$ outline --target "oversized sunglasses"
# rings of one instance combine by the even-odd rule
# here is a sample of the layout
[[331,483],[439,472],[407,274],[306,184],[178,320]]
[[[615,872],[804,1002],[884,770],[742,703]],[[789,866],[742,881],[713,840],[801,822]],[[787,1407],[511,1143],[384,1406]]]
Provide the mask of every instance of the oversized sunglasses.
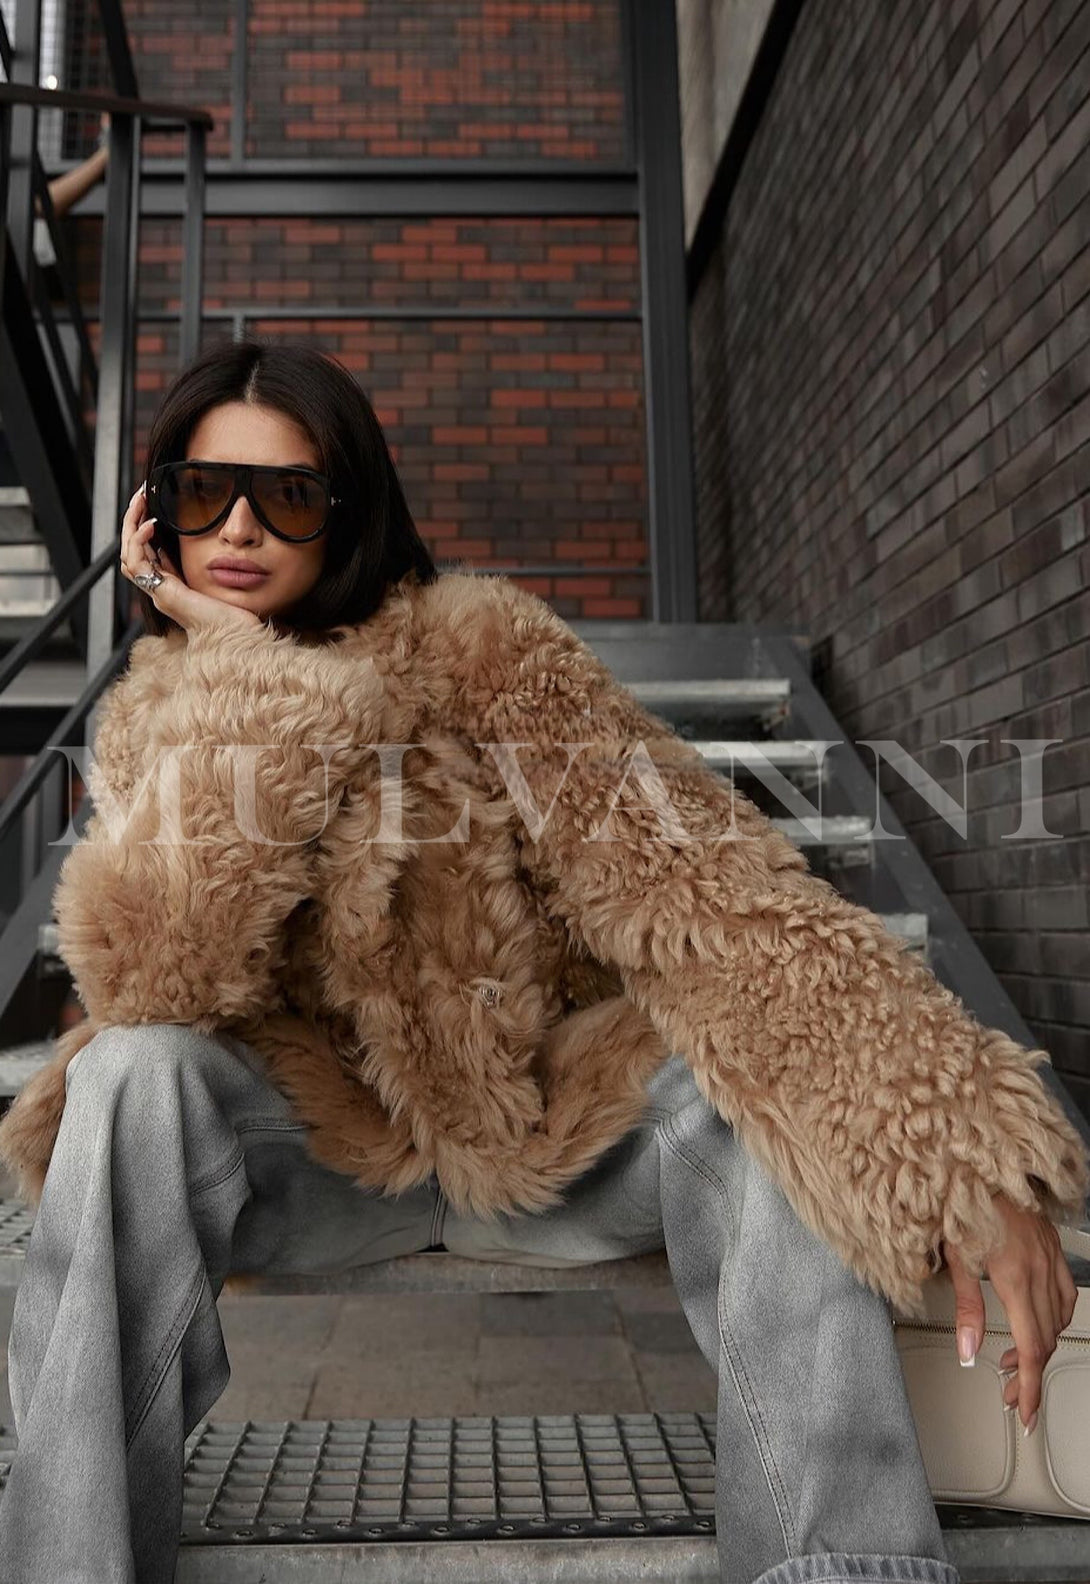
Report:
[[338,503],[326,474],[308,468],[265,466],[248,464],[175,461],[152,468],[147,480],[148,515],[156,517],[161,525],[184,536],[207,532],[224,522],[238,499],[244,494],[256,517],[269,532],[284,540],[303,543],[322,534],[332,509]]

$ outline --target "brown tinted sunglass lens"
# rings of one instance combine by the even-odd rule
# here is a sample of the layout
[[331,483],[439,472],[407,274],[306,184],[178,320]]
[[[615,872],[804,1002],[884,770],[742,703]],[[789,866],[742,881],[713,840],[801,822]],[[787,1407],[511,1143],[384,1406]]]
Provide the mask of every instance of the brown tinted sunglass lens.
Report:
[[205,527],[222,511],[231,495],[231,475],[212,472],[206,467],[177,467],[164,476],[160,490],[167,516],[182,529]]
[[290,536],[304,537],[316,532],[325,521],[329,508],[329,493],[321,480],[286,469],[254,469],[253,486],[255,497],[270,522],[281,532]]
[[183,530],[195,530],[207,526],[225,507],[232,491],[232,476],[228,473],[221,473],[196,466],[188,466],[167,471],[159,488],[166,517]]

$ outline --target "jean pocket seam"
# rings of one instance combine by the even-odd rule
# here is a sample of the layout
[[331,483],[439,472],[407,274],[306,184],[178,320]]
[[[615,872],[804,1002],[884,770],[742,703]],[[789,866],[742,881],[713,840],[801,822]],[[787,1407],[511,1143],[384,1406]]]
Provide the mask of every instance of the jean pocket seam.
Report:
[[[188,1185],[188,1193],[193,1196],[220,1185],[231,1177],[245,1161],[245,1152],[240,1149],[225,1162]],[[271,1132],[284,1135],[293,1134],[304,1135],[306,1131],[305,1124],[286,1123],[277,1118],[254,1118],[235,1125],[236,1136],[240,1138],[248,1134]]]
[[[742,1357],[724,1314],[722,1288],[728,1261],[724,1262],[716,1292],[716,1316],[718,1333],[743,1411],[750,1424],[788,1556],[794,1555],[798,1549],[784,1482],[775,1460],[766,1426],[761,1414],[758,1396],[747,1374]],[[686,1148],[673,1129],[671,1117],[662,1131],[663,1141],[673,1154],[712,1187],[723,1205],[734,1233],[735,1225],[729,1193],[723,1181],[701,1158]],[[740,1389],[744,1381],[745,1393]]]
[[125,1444],[126,1452],[130,1449],[148,1413],[169,1362],[178,1348],[199,1304],[208,1277],[203,1265],[197,1272],[189,1295],[180,1310],[148,1372],[144,1386],[136,1398],[126,1428]]

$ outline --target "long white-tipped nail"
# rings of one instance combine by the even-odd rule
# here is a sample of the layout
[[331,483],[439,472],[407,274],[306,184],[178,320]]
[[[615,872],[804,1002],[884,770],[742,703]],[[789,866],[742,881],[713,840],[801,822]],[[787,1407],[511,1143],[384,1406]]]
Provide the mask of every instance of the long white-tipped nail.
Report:
[[962,1326],[957,1329],[957,1346],[960,1362],[963,1367],[973,1367],[975,1363],[976,1345],[975,1335],[972,1328],[967,1326]]

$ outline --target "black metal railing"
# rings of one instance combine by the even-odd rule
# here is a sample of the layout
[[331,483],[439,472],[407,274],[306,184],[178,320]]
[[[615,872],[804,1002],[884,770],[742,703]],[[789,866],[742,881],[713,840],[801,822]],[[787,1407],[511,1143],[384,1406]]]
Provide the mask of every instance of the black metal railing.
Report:
[[[138,240],[142,203],[141,140],[145,131],[185,131],[185,212],[182,224],[182,276],[179,309],[179,367],[192,360],[200,346],[207,137],[214,119],[202,108],[141,100],[119,0],[96,0],[113,91],[52,89],[37,84],[42,0],[19,0],[13,42],[0,16],[0,63],[8,80],[0,84],[0,404],[8,437],[63,595],[0,662],[0,693],[43,651],[51,635],[67,620],[85,657],[87,682],[0,808],[0,843],[22,822],[23,844],[18,904],[0,935],[0,1022],[37,954],[38,924],[48,919],[52,886],[65,848],[55,841],[68,817],[65,798],[45,795],[67,763],[56,747],[90,741],[89,717],[102,692],[119,671],[141,624],[126,625],[132,591],[117,575],[118,524],[132,488]],[[58,225],[38,147],[38,115],[43,108],[109,115],[110,153],[106,174],[98,356],[91,342],[63,229]],[[53,304],[33,247],[36,204],[54,247],[61,302]],[[75,369],[69,366],[58,324],[58,306],[76,338]]]

